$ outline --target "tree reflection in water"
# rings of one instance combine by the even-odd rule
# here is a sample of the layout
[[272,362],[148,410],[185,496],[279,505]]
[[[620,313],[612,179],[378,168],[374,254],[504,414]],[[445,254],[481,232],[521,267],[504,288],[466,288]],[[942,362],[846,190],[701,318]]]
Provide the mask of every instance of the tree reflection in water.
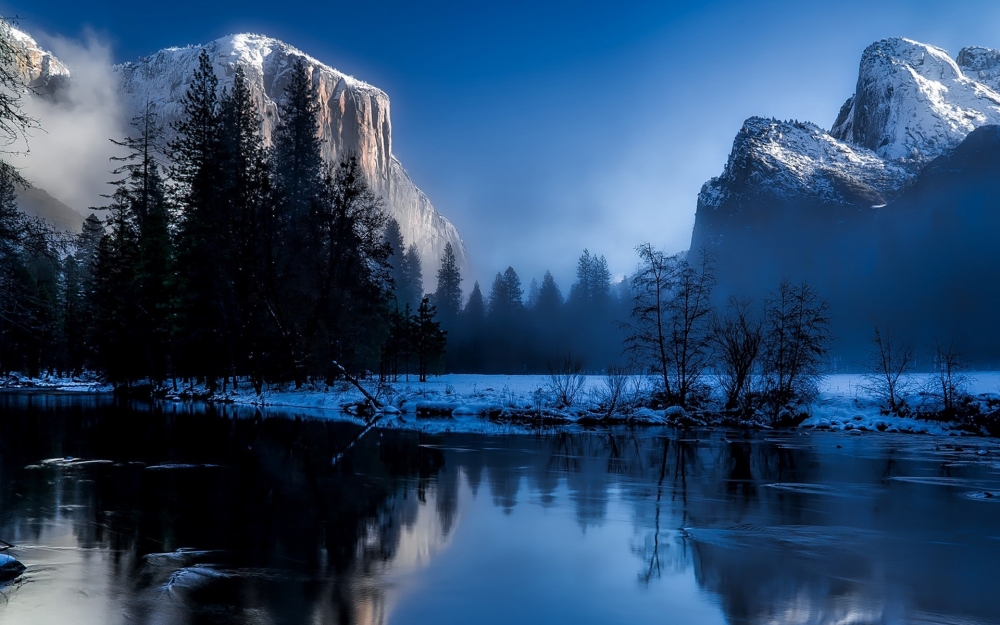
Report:
[[[690,578],[700,590],[690,599],[720,610],[729,623],[859,623],[998,621],[990,582],[1000,576],[999,506],[964,496],[962,490],[1000,488],[995,469],[989,462],[956,462],[955,454],[914,439],[629,430],[501,436],[431,435],[392,430],[374,431],[335,468],[330,460],[360,427],[349,422],[199,406],[121,404],[92,398],[0,395],[0,537],[26,546],[38,565],[28,571],[29,584],[8,591],[7,611],[19,609],[18,593],[108,590],[105,618],[78,616],[74,622],[199,623],[381,623],[408,618],[398,592],[437,567],[472,567],[452,572],[448,588],[421,587],[426,598],[439,589],[479,610],[502,596],[474,594],[480,580],[489,588],[544,587],[547,592],[613,604],[622,616],[676,579]],[[521,517],[532,523],[565,511],[577,530],[546,535],[552,549],[507,569],[482,567],[477,558],[486,546],[471,535],[447,560],[438,556],[461,534],[483,525],[476,515],[498,515],[497,528]],[[608,550],[631,550],[632,568],[608,574],[632,579],[635,591],[573,586],[572,579],[540,578],[545,558],[565,557],[624,523],[629,531]],[[75,546],[80,571],[103,571],[104,581],[64,581],[67,564],[44,551],[61,542]],[[25,467],[64,456],[110,461],[93,465],[67,461],[40,468]],[[502,533],[489,535],[501,552],[524,538]],[[932,482],[897,480],[898,476],[927,476]],[[476,505],[486,484],[486,509]],[[100,567],[88,553],[102,553]]]

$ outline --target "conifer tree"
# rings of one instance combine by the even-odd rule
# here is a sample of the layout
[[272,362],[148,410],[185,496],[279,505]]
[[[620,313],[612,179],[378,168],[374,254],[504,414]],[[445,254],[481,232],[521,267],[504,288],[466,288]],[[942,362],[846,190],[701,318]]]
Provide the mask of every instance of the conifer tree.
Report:
[[523,292],[520,279],[512,267],[508,267],[502,274],[498,272],[494,280],[489,297],[489,315],[493,318],[506,320],[520,312],[523,307]]
[[427,297],[423,297],[416,315],[412,319],[413,328],[412,333],[413,349],[418,359],[419,382],[426,382],[429,371],[439,362],[445,351],[447,333],[442,330],[440,322],[435,320],[436,310]]
[[389,249],[384,234],[388,219],[381,200],[371,189],[355,156],[351,154],[342,159],[323,185],[323,193],[313,217],[314,248],[318,253],[316,260],[317,296],[309,328],[316,372],[324,372],[327,377],[336,374],[331,367],[333,359],[347,368],[375,367],[386,330],[389,294],[386,290],[390,272]]
[[64,368],[74,375],[80,375],[88,362],[92,363],[93,356],[88,344],[88,330],[95,317],[89,305],[93,273],[100,241],[104,234],[103,223],[92,212],[83,222],[82,231],[76,237],[73,252],[65,257],[62,270],[63,274],[61,301],[62,317],[60,324],[62,329],[62,343]]
[[543,318],[549,319],[555,316],[563,304],[563,296],[551,273],[546,270],[539,290],[536,311]]
[[126,177],[113,183],[123,192],[131,225],[134,229],[134,249],[127,253],[134,256],[135,263],[132,287],[136,311],[134,332],[143,355],[144,365],[132,371],[134,376],[146,375],[156,384],[166,379],[169,356],[173,316],[173,247],[170,234],[170,214],[164,184],[159,172],[158,154],[162,148],[162,133],[153,110],[147,102],[146,111],[132,121],[135,134],[113,143],[129,151],[125,156],[111,158],[121,164],[113,173]]
[[478,281],[475,281],[468,301],[463,311],[463,315],[466,325],[474,327],[481,326],[485,319],[486,313],[486,305]]
[[301,57],[296,57],[290,72],[290,81],[285,90],[279,113],[280,122],[275,130],[273,141],[273,159],[277,184],[293,220],[303,218],[312,208],[314,202],[320,191],[324,167],[321,152],[321,143],[318,133],[318,99],[312,79],[312,72]]
[[169,146],[172,163],[171,176],[178,184],[177,195],[180,211],[180,222],[176,245],[176,254],[180,309],[179,346],[186,371],[206,378],[210,389],[214,390],[218,376],[227,371],[231,361],[229,331],[230,286],[223,271],[230,263],[227,253],[231,239],[225,227],[228,221],[222,186],[222,129],[217,91],[218,82],[208,54],[203,50],[189,88],[181,102],[183,116],[174,126],[177,137]]
[[122,185],[112,195],[106,209],[109,213],[106,223],[107,230],[99,242],[90,292],[90,307],[94,315],[89,342],[94,348],[98,363],[111,383],[129,383],[135,379],[137,371],[143,371],[141,340],[137,330],[140,319],[140,310],[134,294],[138,256],[138,231],[128,190]]
[[330,198],[333,180],[323,161],[319,136],[318,102],[310,71],[302,59],[297,59],[290,70],[290,81],[284,90],[269,160],[276,194],[275,221],[282,234],[275,252],[276,277],[269,288],[268,310],[296,384],[302,385],[310,368],[320,365],[309,353],[311,347],[322,341],[316,334],[328,320],[323,318],[329,308],[329,292],[323,292],[323,274],[329,267],[329,258],[323,249],[331,234],[321,235],[319,222],[329,221],[330,208],[321,206],[323,194]]
[[437,273],[437,286],[434,296],[434,301],[441,318],[443,327],[452,327],[460,312],[462,304],[461,275],[452,245],[448,242],[445,247],[440,268]]
[[403,256],[403,261],[401,265],[401,284],[397,286],[397,296],[401,301],[415,310],[419,308],[419,304],[424,295],[423,290],[422,265],[416,245],[412,242],[407,248]]
[[247,370],[257,388],[261,388],[265,371],[270,368],[267,362],[279,357],[280,349],[275,346],[277,335],[270,310],[284,309],[278,305],[273,287],[277,278],[272,269],[278,260],[277,251],[281,248],[280,227],[275,211],[275,200],[261,134],[261,118],[257,110],[242,66],[236,68],[232,87],[220,98],[221,135],[224,181],[224,193],[229,221],[226,228],[231,234],[228,255],[232,262],[228,272],[233,291],[234,327],[230,337],[236,342],[233,348],[239,368]]

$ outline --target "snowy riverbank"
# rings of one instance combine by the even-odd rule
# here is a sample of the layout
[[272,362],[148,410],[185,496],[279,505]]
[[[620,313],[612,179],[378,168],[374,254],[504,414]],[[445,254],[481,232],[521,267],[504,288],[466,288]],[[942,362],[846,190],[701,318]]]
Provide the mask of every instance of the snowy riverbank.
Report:
[[[571,404],[565,406],[549,375],[491,375],[457,374],[434,377],[424,383],[402,380],[391,384],[361,383],[385,408],[379,424],[384,427],[436,431],[495,431],[499,428],[528,429],[544,426],[591,426],[606,423],[646,425],[714,425],[711,411],[686,413],[678,407],[656,410],[637,406],[639,397],[648,392],[649,382],[634,378],[624,384],[614,409],[609,409],[610,395],[605,376],[581,376]],[[905,398],[909,409],[906,416],[885,415],[880,402],[866,390],[864,377],[857,374],[835,374],[823,378],[816,398],[799,428],[844,431],[900,432],[939,435],[988,434],[985,430],[962,423],[948,423],[928,418],[934,408],[934,396],[927,392],[934,381],[928,373],[909,376]],[[259,396],[248,384],[208,396],[204,386],[165,395],[168,402],[207,397],[208,401],[334,418],[356,419],[358,407],[365,404],[365,396],[350,383],[340,382],[334,385],[310,385],[296,390],[293,385],[267,385]],[[112,388],[91,378],[17,378],[6,378],[0,388],[16,390],[49,390],[69,392],[112,392]],[[1000,406],[1000,371],[968,373],[968,394],[984,415]],[[746,425],[766,428],[764,422]]]

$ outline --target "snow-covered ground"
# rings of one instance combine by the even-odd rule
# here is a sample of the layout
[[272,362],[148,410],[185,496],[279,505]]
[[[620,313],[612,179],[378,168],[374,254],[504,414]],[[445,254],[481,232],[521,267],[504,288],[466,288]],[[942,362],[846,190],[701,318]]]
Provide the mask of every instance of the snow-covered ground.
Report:
[[[379,426],[434,431],[468,431],[487,432],[548,426],[581,426],[599,423],[608,413],[608,387],[604,376],[580,376],[580,385],[570,405],[562,405],[550,375],[491,375],[457,374],[433,377],[423,384],[414,378],[383,385],[368,381],[361,383],[384,407]],[[799,427],[851,431],[880,431],[951,435],[969,433],[955,425],[920,417],[936,407],[931,391],[936,380],[929,374],[914,374],[907,377],[905,398],[910,412],[904,417],[885,414],[881,402],[868,391],[864,376],[857,374],[834,374],[822,379],[817,399],[808,408],[809,416]],[[340,382],[332,386],[318,385],[295,389],[293,385],[266,385],[260,397],[247,385],[214,394],[213,400],[248,407],[268,408],[275,411],[362,421],[354,414],[357,407],[365,403],[365,396],[350,383]],[[654,410],[632,406],[636,399],[648,393],[650,381],[632,377],[625,386],[615,421],[639,424],[671,424],[684,414],[681,409]],[[49,378],[35,379],[11,378],[0,381],[0,388],[33,389],[86,392],[108,392],[112,389],[89,378]],[[989,400],[1000,402],[1000,370],[966,373],[967,391],[983,405]],[[168,401],[183,401],[191,394],[183,392],[166,396]],[[195,388],[194,396],[203,396],[204,388]]]
[[93,375],[85,375],[81,377],[64,377],[52,375],[47,375],[39,377],[31,377],[12,374],[5,377],[0,376],[0,390],[39,390],[81,392],[113,392],[113,386],[101,382]]

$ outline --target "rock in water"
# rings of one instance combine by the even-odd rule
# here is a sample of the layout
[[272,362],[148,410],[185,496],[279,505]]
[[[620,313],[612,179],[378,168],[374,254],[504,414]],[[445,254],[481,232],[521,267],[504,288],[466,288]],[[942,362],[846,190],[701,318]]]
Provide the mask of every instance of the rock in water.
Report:
[[26,568],[22,563],[10,555],[0,554],[0,582],[10,581],[20,576]]

